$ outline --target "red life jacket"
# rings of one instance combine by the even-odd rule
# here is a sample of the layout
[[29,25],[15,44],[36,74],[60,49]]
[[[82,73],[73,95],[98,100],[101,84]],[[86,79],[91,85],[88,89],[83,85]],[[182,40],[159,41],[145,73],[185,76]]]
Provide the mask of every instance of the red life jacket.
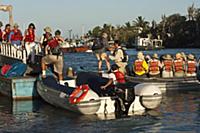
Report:
[[3,41],[7,41],[8,43],[9,39],[9,35],[11,31],[12,30],[4,30],[5,33],[3,37],[2,36]]
[[174,63],[175,72],[183,72],[184,70],[184,65],[182,60],[175,60]]
[[16,30],[11,31],[15,33],[11,35],[11,41],[15,41],[19,40],[22,41],[22,37],[23,39],[22,34],[20,30],[14,31]]
[[144,71],[144,69],[142,65],[143,64],[143,60],[136,60],[134,63],[134,69],[137,73],[138,72]]
[[48,44],[50,48],[54,48],[58,46],[59,45],[58,41],[54,38],[52,40],[48,41]]
[[26,35],[25,36],[25,40],[23,41],[28,42],[34,42],[35,38],[35,30],[33,29],[29,29],[26,31],[28,31]]
[[149,63],[149,71],[153,73],[155,72],[159,72],[160,71],[159,66],[159,61],[155,60],[150,60]]
[[172,71],[173,64],[172,60],[164,60],[163,64],[164,62],[164,70],[168,72]]
[[196,73],[196,62],[194,61],[187,61],[187,73],[193,74],[191,73]]
[[0,41],[2,41],[2,30],[0,28]]
[[119,71],[115,71],[117,72],[114,72],[117,82],[118,83],[125,83],[125,77],[123,73]]

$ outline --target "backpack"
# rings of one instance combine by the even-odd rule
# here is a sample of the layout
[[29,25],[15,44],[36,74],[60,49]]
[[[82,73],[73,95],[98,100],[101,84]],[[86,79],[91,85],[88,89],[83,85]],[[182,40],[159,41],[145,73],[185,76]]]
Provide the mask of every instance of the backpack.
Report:
[[52,55],[61,55],[62,51],[61,50],[60,44],[56,41],[58,40],[53,39],[49,41],[48,44],[50,46],[50,50]]
[[122,62],[128,62],[128,58],[129,60],[128,55],[126,52],[123,48],[121,48],[117,49],[114,53],[114,57],[115,56],[115,52],[120,49],[121,49],[123,53],[123,57]]
[[122,48],[124,59],[123,57],[122,62],[128,62],[129,57],[128,56],[128,55],[124,49],[122,47],[121,50]]
[[94,45],[93,43],[91,50],[92,48],[92,51],[98,50],[103,48],[104,46],[100,38],[96,38],[94,41]]
[[51,53],[54,55],[61,55],[62,52],[61,49],[60,45],[57,46],[53,48],[51,48]]

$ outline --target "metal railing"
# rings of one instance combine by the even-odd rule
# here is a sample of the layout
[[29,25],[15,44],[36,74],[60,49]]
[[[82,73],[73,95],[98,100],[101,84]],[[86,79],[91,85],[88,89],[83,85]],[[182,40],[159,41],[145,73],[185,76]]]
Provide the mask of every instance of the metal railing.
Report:
[[[25,48],[20,47],[20,48],[17,47],[9,43],[0,43],[0,55],[6,56],[12,58],[22,60],[23,63],[28,63],[26,62],[28,57],[28,56]],[[34,46],[34,51],[36,55],[40,53],[41,51],[41,49],[39,43],[36,43],[35,48]]]

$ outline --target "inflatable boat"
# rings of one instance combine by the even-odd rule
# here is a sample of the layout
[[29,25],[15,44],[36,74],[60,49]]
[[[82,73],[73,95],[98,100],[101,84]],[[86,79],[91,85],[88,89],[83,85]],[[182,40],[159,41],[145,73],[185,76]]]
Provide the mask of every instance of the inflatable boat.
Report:
[[100,85],[106,82],[107,79],[99,76],[95,74],[87,73],[83,72],[78,75],[76,79],[67,79],[63,81],[60,85],[53,76],[48,76],[44,79],[39,79],[37,82],[37,90],[39,94],[46,102],[55,106],[60,107],[67,110],[81,114],[111,114],[120,112],[125,113],[133,113],[137,111],[143,111],[147,109],[153,109],[157,108],[160,104],[162,97],[161,91],[155,86],[147,84],[137,84],[131,86],[127,85],[121,85],[117,86],[113,93],[107,93],[100,95],[96,92],[96,88]]
[[150,78],[138,77],[130,76],[126,76],[126,80],[129,82],[134,83],[146,83],[156,86],[163,92],[165,92],[169,90],[185,90],[200,89],[200,83],[197,78],[198,77],[181,77],[165,78]]

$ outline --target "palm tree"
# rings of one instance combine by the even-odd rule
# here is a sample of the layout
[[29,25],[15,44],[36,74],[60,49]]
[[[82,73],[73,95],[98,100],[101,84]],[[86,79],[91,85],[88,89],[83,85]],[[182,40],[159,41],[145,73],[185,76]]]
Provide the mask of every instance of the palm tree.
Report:
[[139,33],[141,37],[142,36],[146,36],[148,34],[149,30],[149,22],[145,20],[146,19],[141,16],[139,16],[136,18],[137,19],[133,21],[133,27],[134,27],[139,30],[137,31],[142,33]]
[[191,7],[190,5],[187,10],[188,14],[188,19],[190,20],[194,20],[195,16],[195,10],[196,10],[194,6],[194,2]]

